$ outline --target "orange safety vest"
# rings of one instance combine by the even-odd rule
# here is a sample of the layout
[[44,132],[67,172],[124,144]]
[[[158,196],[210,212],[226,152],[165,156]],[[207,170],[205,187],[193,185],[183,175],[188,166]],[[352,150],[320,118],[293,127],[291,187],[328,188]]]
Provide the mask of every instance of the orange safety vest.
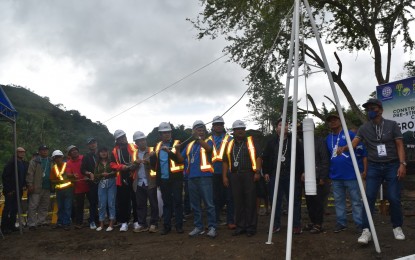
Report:
[[[136,145],[131,143],[129,143],[127,149],[129,154],[132,155],[132,162],[134,162],[137,158],[137,152],[138,150]],[[119,158],[117,151],[118,151],[117,147],[114,147],[112,153],[114,157],[117,164],[119,165],[121,164]],[[116,184],[117,186],[121,186],[122,185],[121,181],[121,177],[120,172],[117,172],[116,175]]]
[[222,160],[225,149],[226,146],[230,138],[231,137],[227,134],[226,133],[221,142],[219,149],[216,148],[216,144],[214,139],[213,136],[210,136],[209,139],[212,140],[213,145],[212,158],[212,163],[218,162],[222,162]]
[[[65,180],[64,179],[63,176],[62,176],[66,169],[66,162],[65,162],[60,170],[59,169],[57,164],[54,165],[53,169],[56,177],[61,181]],[[59,189],[57,190],[63,189],[67,187],[71,186],[72,183],[69,181],[66,182],[58,184],[55,185],[55,189]]]
[[[251,162],[252,166],[252,170],[255,172],[257,168],[256,161],[256,154],[255,147],[254,145],[252,136],[248,136],[247,139],[246,144],[248,148],[249,155]],[[230,172],[232,165],[231,154],[234,143],[234,139],[230,141],[227,150],[227,155],[229,166]]]
[[[171,159],[169,160],[170,172],[173,173],[182,173],[184,169],[184,164],[180,164],[175,162],[175,161]],[[161,146],[163,142],[161,141],[156,145],[155,150],[157,157],[158,158]],[[172,151],[174,154],[176,150],[175,147],[181,141],[177,140],[174,140],[173,145]]]
[[[200,147],[200,170],[203,172],[209,172],[213,173],[214,171],[214,169],[212,165],[209,161],[206,154],[206,150],[202,147]],[[191,150],[195,142],[196,141],[192,141],[192,142],[188,144],[186,151],[187,161],[190,168],[191,161],[190,156],[190,154]]]

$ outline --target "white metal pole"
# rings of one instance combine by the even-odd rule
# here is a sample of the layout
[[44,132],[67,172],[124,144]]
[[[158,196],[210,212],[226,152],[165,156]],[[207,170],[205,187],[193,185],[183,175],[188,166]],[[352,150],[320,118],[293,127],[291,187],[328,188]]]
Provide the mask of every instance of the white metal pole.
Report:
[[[294,42],[295,16],[295,12],[293,12],[293,20],[291,34],[291,40],[289,54],[287,69],[287,75],[285,88],[285,92],[283,108],[282,120],[281,124],[281,129],[285,129],[286,122],[286,118],[288,106],[288,101],[290,85],[292,65],[293,60]],[[284,138],[284,135],[280,135],[279,139],[279,143],[278,154],[278,158],[276,171],[275,178],[274,190],[271,213],[269,230],[268,235],[268,239],[266,244],[272,244],[273,229],[275,214],[278,189],[279,185],[279,181],[281,165],[282,146]]]
[[291,259],[292,242],[293,228],[293,210],[294,200],[295,178],[296,164],[296,160],[297,126],[297,112],[298,90],[298,83],[299,51],[299,0],[295,0],[295,5],[294,9],[295,17],[295,38],[294,42],[295,46],[294,57],[294,76],[293,103],[292,132],[291,149],[290,176],[289,203],[287,231],[286,258],[286,260]]
[[[14,159],[15,173],[16,191],[16,195],[18,211],[19,230],[20,234],[23,234],[23,230],[22,219],[21,217],[22,213],[20,197],[20,190],[19,186],[20,186],[18,175],[17,156],[17,143],[16,124],[16,118],[13,123],[14,141],[14,155],[15,153]],[[15,224],[16,223],[12,223],[14,227]]]
[[346,125],[342,109],[334,83],[332,76],[322,44],[319,35],[308,1],[309,0],[303,0],[309,16],[313,31],[317,41],[322,58],[323,59],[326,72],[329,79],[330,84],[336,103],[337,110],[339,114],[342,125],[351,157],[353,164],[356,176],[362,196],[363,201],[364,205],[367,215],[374,242],[376,250],[379,254],[381,252],[376,232],[367,199],[363,184],[358,167],[354,151],[351,143],[350,134],[349,136],[347,125]]

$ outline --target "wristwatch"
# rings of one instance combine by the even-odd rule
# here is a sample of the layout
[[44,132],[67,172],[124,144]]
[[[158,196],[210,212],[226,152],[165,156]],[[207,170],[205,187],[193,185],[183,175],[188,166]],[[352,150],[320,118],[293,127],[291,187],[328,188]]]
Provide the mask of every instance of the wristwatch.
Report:
[[399,163],[402,164],[405,166],[407,166],[407,165],[406,161],[403,161]]

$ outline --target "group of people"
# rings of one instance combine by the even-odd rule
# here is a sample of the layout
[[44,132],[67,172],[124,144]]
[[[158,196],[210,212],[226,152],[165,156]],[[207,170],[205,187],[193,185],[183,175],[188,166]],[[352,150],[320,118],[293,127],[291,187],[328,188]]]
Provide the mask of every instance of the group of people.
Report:
[[[305,195],[310,222],[303,227],[301,223],[301,202],[304,177],[304,154],[301,139],[297,140],[296,158],[291,158],[292,140],[287,124],[280,119],[275,124],[277,135],[269,141],[261,152],[255,139],[246,135],[246,125],[239,119],[232,124],[233,137],[226,133],[223,117],[213,117],[211,135],[207,136],[206,126],[201,120],[195,121],[192,127],[192,139],[183,143],[172,138],[172,129],[169,123],[163,122],[158,127],[160,141],[153,147],[148,147],[145,133],[138,131],[133,134],[133,143],[129,143],[125,132],[119,129],[114,132],[115,146],[110,150],[105,147],[99,147],[95,138],[87,138],[89,152],[82,157],[77,146],[71,145],[67,148],[66,162],[62,151],[54,150],[50,159],[48,147],[44,145],[39,147],[39,155],[31,160],[29,164],[24,163],[24,148],[18,147],[17,153],[20,190],[16,191],[13,174],[6,174],[14,171],[14,164],[8,163],[3,174],[4,192],[6,199],[1,226],[3,232],[14,229],[17,207],[12,198],[26,186],[28,191],[28,225],[30,229],[49,224],[46,219],[51,191],[55,191],[58,205],[58,219],[55,227],[69,230],[72,222],[75,228],[82,228],[85,197],[89,200],[89,227],[98,231],[103,231],[106,218],[109,224],[105,231],[113,231],[116,221],[120,226],[120,231],[125,232],[129,227],[129,219],[133,216],[133,232],[158,232],[159,214],[157,188],[161,191],[163,207],[161,235],[166,235],[172,231],[174,217],[174,228],[177,233],[183,233],[183,214],[190,213],[185,203],[187,196],[194,218],[194,227],[188,234],[193,237],[205,234],[212,238],[217,237],[217,226],[222,223],[221,212],[226,204],[226,223],[234,236],[245,234],[249,237],[257,233],[258,200],[259,179],[265,180],[270,201],[273,197],[275,183],[278,176],[278,190],[273,232],[280,232],[283,199],[289,200],[291,159],[295,161],[293,232],[300,235],[305,229],[314,234],[322,233],[324,212],[331,185],[335,201],[336,221],[334,232],[339,233],[347,228],[346,190],[351,202],[353,219],[360,234],[358,242],[366,245],[371,239],[366,212],[363,207],[361,193],[340,119],[337,114],[331,114],[325,119],[331,132],[326,138],[314,137],[317,195]],[[403,222],[400,200],[401,182],[406,173],[406,166],[402,135],[397,123],[382,117],[383,107],[379,100],[371,99],[362,106],[368,111],[369,121],[360,127],[356,133],[349,131],[359,168],[359,172],[366,181],[366,194],[372,214],[380,184],[387,182],[391,219],[395,238],[401,240],[405,239],[401,226]],[[147,222],[148,201],[150,206],[150,218]],[[207,227],[203,219],[204,211],[207,216]],[[277,176],[276,169],[278,161],[281,166]],[[282,155],[277,154],[281,145]]]

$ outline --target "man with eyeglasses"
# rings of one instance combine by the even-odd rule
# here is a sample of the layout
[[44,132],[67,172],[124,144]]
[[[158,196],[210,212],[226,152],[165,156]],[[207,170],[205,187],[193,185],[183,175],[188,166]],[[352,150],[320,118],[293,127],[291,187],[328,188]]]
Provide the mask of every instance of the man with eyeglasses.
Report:
[[[377,99],[369,99],[363,106],[367,112],[369,121],[361,126],[352,142],[354,148],[362,139],[365,143],[368,151],[368,169],[366,179],[366,193],[370,210],[373,214],[376,199],[379,188],[383,181],[387,183],[387,197],[390,204],[390,213],[394,236],[398,240],[404,240],[405,236],[401,227],[403,223],[403,216],[401,206],[401,193],[402,181],[406,174],[406,166],[403,136],[398,125],[395,121],[382,118],[383,108],[381,101]],[[367,244],[372,238],[366,214],[364,213],[363,217],[362,234],[358,239],[358,244]],[[341,154],[348,146],[344,146],[337,152]]]

